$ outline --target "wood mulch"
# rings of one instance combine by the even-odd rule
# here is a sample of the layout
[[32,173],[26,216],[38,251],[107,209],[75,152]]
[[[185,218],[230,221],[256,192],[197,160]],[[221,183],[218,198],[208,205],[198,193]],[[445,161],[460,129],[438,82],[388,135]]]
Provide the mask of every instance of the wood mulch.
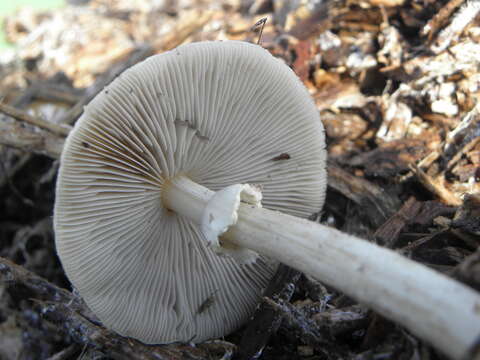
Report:
[[235,39],[258,43],[291,66],[312,94],[321,115],[327,136],[329,185],[326,206],[311,218],[385,246],[480,290],[480,109],[477,105],[480,87],[480,6],[474,1],[452,0],[326,0],[322,1],[242,0],[167,0],[162,2],[118,0],[69,1],[73,4],[49,13],[24,8],[5,20],[6,37],[17,45],[15,52],[0,54],[0,359],[253,359],[443,359],[441,355],[403,329],[335,290],[282,265],[273,279],[251,321],[228,337],[200,344],[149,346],[119,336],[102,327],[70,286],[55,255],[52,219],[56,171],[65,136],[90,100],[125,69],[155,53],[160,53],[186,42],[221,39]]

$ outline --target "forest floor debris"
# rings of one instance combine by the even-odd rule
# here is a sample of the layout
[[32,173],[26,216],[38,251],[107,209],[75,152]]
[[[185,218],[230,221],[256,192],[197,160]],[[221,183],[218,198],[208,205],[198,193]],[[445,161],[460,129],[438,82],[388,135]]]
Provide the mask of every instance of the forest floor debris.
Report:
[[101,326],[69,286],[55,253],[51,221],[56,169],[66,133],[83,111],[83,106],[125,69],[153,54],[167,51],[184,42],[233,39],[258,43],[291,66],[314,97],[325,126],[329,153],[329,187],[325,209],[311,218],[374,241],[480,289],[480,127],[478,103],[480,91],[480,7],[476,1],[454,0],[326,0],[322,1],[238,0],[170,0],[160,1],[92,0],[48,12],[23,8],[4,22],[7,37],[17,48],[0,56],[0,257],[0,357],[4,359],[125,358],[132,359],[229,358],[246,359],[259,355],[264,359],[369,359],[373,358],[438,359],[442,357],[402,329],[341,294],[284,266],[280,269],[251,321],[225,340],[212,341],[195,347],[188,344],[151,347],[117,336]]

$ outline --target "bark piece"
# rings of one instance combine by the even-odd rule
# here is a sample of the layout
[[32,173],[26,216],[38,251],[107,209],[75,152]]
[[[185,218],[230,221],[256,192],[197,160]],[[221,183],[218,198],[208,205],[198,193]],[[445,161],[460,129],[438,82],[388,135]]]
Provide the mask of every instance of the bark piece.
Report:
[[401,232],[407,224],[411,222],[413,218],[415,218],[419,212],[422,206],[423,205],[412,197],[410,197],[402,207],[379,228],[376,231],[373,236],[379,243],[389,248],[393,248]]
[[[260,354],[268,342],[271,336],[275,334],[279,327],[282,319],[281,315],[265,302],[262,302],[256,310],[251,321],[248,324],[244,332],[238,348],[238,351],[234,357],[238,360],[244,360],[251,359]],[[281,264],[265,291],[264,296],[276,300],[289,301],[295,288],[295,285],[300,276],[300,272],[285,265]]]
[[400,200],[376,185],[362,178],[357,177],[349,173],[333,164],[329,163],[327,172],[329,178],[328,183],[330,187],[341,193],[348,198],[365,209],[364,211],[369,214],[369,219],[376,228],[384,223],[396,210],[400,204]]

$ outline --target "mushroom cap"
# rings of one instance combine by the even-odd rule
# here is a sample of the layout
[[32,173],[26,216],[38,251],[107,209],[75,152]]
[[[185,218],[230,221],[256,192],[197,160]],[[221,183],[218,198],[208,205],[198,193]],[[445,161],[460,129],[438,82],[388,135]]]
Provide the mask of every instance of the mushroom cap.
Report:
[[92,100],[68,137],[63,151],[57,184],[54,223],[57,251],[67,276],[91,309],[105,325],[122,335],[135,338],[145,343],[165,343],[177,341],[199,341],[224,335],[236,329],[251,315],[263,290],[276,269],[276,263],[260,255],[254,263],[241,264],[229,257],[218,256],[207,245],[199,226],[165,208],[162,203],[162,188],[170,178],[180,174],[214,191],[236,183],[261,184],[264,207],[305,218],[323,206],[326,183],[324,133],[317,109],[305,88],[290,68],[257,45],[236,41],[193,43],[151,57],[127,70]]

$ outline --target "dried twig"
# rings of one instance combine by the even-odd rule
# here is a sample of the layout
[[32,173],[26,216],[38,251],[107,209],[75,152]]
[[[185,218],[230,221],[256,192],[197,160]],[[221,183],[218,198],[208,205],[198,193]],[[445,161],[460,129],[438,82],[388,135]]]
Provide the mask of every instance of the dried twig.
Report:
[[38,99],[50,102],[60,102],[68,104],[73,105],[79,101],[81,91],[77,89],[62,87],[51,84],[46,85],[42,84],[38,84],[34,86],[35,92],[33,96]]
[[53,134],[46,131],[33,131],[23,126],[19,122],[12,123],[8,123],[4,121],[0,121],[0,144],[16,148],[28,153],[37,153],[49,156],[54,159],[59,158],[62,150],[65,138]]
[[430,42],[433,37],[437,32],[440,27],[449,19],[451,15],[465,0],[450,0],[446,5],[442,7],[438,13],[433,16],[424,27],[421,32],[423,36],[427,35]]
[[480,11],[480,6],[477,1],[467,1],[465,5],[459,9],[448,26],[438,34],[436,41],[432,44],[431,49],[433,52],[437,54],[447,49],[452,42],[457,39],[463,30],[474,20],[476,16]]
[[471,146],[475,146],[480,136],[480,106],[475,106],[469,113],[464,116],[459,124],[452,131],[447,134],[445,143],[443,147],[443,161],[447,163],[446,168],[454,166],[455,160],[463,153],[469,150]]
[[407,254],[413,251],[419,247],[425,244],[433,239],[437,236],[446,232],[448,230],[440,230],[440,231],[424,236],[408,244],[399,250],[402,254]]
[[260,44],[261,42],[264,27],[267,21],[267,17],[264,17],[258,21],[252,26],[251,31],[257,31],[258,28],[260,28],[258,36],[257,44]]
[[433,194],[443,201],[447,204],[453,206],[458,206],[463,202],[450,191],[441,183],[442,176],[437,177],[439,178],[434,179],[427,174],[417,166],[413,165],[412,164],[411,169],[415,174],[420,183]]
[[421,203],[416,201],[414,197],[410,197],[402,207],[379,228],[375,232],[373,237],[382,244],[387,247],[392,248],[395,244],[399,236],[401,231],[409,222],[413,218],[417,215],[421,208]]
[[56,102],[73,105],[77,102],[83,93],[83,89],[77,89],[72,87],[68,84],[65,84],[63,79],[57,79],[55,76],[46,80],[35,82],[25,90],[21,92],[19,96],[12,101],[10,105],[19,109],[26,107],[33,101],[37,99],[47,102]]
[[25,122],[38,127],[49,131],[55,134],[63,136],[67,136],[72,127],[64,125],[60,125],[32,116],[25,112],[19,110],[13,107],[3,103],[0,103],[0,112],[4,113],[4,114],[14,118],[17,120]]

